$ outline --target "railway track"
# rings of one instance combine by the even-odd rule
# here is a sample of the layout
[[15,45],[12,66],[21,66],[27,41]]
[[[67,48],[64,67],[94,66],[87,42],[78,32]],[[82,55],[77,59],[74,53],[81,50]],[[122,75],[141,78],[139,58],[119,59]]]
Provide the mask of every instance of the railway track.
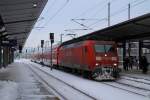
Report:
[[[103,82],[103,84],[109,85],[109,86],[123,90],[131,93],[146,97],[150,97],[150,89],[140,87],[136,86],[130,84],[117,81],[115,82],[110,82],[112,83],[108,82]],[[142,81],[141,83],[143,83]],[[146,83],[145,82],[145,84],[146,84]]]
[[[69,100],[67,98],[60,93],[51,85],[46,81],[35,71],[30,67],[28,68],[31,70],[43,83],[44,81],[44,85],[45,84],[49,87],[53,89],[62,99],[63,97],[63,100]],[[59,100],[59,99],[58,98],[58,100]]]
[[[96,100],[98,99],[86,93],[71,85],[62,80],[61,80],[58,78],[48,73],[37,67],[34,66],[36,65],[31,64],[31,66],[32,66],[43,73],[51,77],[64,84],[77,91],[82,94],[86,96],[92,100]],[[50,85],[49,84],[49,83],[44,80],[37,72],[33,70],[34,69],[30,67],[31,70],[39,77],[40,77],[40,79],[44,82],[55,91],[57,92],[55,93],[57,93],[65,100],[69,100],[67,98],[60,93],[58,93],[60,92],[56,90],[58,89],[54,89],[56,88]],[[29,64],[29,66],[30,66],[30,65]]]
[[116,88],[122,90],[132,93],[138,95],[145,97],[146,97],[148,96],[141,93],[136,92],[129,89],[123,88],[116,85],[118,84],[112,84],[107,82],[103,82],[103,84]]
[[136,88],[142,90],[150,92],[150,89],[140,87],[128,84],[129,83],[117,82],[116,80],[116,83],[130,87]]
[[[150,89],[141,88],[141,87],[132,86],[132,85],[120,82],[116,82],[118,81],[114,82],[113,81],[114,84],[111,83],[113,82],[109,83],[111,82],[100,82],[103,84],[108,85],[115,88],[129,92],[133,94],[139,95],[145,97],[150,97]],[[44,71],[39,68],[37,69],[40,70],[46,74],[51,76],[52,77],[53,77],[58,80],[70,86],[71,87],[76,89],[76,88],[65,82],[61,80],[54,76],[53,76],[50,74]],[[143,82],[136,80],[135,81],[135,82],[144,83],[142,84],[150,85],[149,83]],[[95,100],[97,99],[91,96],[89,97],[92,97],[93,100]],[[125,79],[128,80],[133,81],[135,80],[129,79]],[[90,96],[88,94],[84,93],[83,94]],[[81,90],[77,89],[77,91],[81,91],[82,92]],[[149,94],[147,94],[148,91]],[[33,64],[32,66],[34,66]],[[124,79],[123,77],[122,79]],[[140,89],[140,93],[139,91]]]
[[[148,87],[150,87],[150,79],[137,77],[136,76],[126,75],[122,75],[121,79],[120,77],[121,80],[118,80],[112,83],[107,82],[103,82],[103,84],[109,85],[109,86],[117,88],[131,93],[139,95],[146,97],[149,97],[150,99],[150,88],[145,88]],[[147,87],[142,87],[143,86],[146,85],[146,86]],[[141,87],[139,86],[140,83]],[[127,83],[130,82],[132,83]],[[127,81],[129,82],[126,82]],[[132,84],[133,83],[135,84]],[[128,88],[125,88],[126,87]]]
[[131,79],[129,76],[129,78],[123,77],[120,78],[122,79],[132,81],[140,83],[147,85],[150,85],[150,80],[149,82],[145,82],[137,80],[139,78],[135,79]]
[[144,78],[142,78],[138,77],[125,74],[122,74],[122,76],[134,79],[144,80],[149,82],[150,84],[150,79]]

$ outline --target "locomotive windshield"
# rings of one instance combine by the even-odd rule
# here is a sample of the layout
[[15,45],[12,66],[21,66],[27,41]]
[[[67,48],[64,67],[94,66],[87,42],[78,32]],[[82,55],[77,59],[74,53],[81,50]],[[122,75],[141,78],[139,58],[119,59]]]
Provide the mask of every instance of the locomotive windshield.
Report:
[[95,47],[95,51],[98,52],[104,52],[102,53],[110,52],[114,52],[115,49],[114,49],[113,45],[109,44],[110,45],[97,45],[96,43]]

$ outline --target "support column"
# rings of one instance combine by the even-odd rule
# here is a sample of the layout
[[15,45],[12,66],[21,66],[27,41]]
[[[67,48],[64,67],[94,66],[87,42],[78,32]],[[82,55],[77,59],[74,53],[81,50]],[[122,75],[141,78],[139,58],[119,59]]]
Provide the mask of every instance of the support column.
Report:
[[10,63],[13,63],[14,61],[14,51],[11,47],[10,52]]
[[129,40],[128,45],[128,55],[130,59],[131,56],[131,42]]
[[3,66],[6,67],[9,63],[9,48],[8,47],[4,47],[3,52]]
[[11,59],[12,53],[10,46],[8,49],[8,63],[11,64],[12,63],[11,61],[12,57]]
[[0,45],[0,68],[2,68],[2,49]]
[[125,66],[124,62],[126,55],[126,41],[124,41],[123,44],[123,69]]
[[141,70],[141,61],[142,53],[143,41],[140,40],[139,43],[139,53],[138,51],[139,55],[139,67]]

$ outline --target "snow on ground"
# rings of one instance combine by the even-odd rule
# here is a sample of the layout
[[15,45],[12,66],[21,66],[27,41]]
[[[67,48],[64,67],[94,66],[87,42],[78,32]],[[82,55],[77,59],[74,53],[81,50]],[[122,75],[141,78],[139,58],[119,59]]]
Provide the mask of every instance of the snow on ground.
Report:
[[[103,82],[98,82],[90,80],[89,80],[79,77],[73,75],[60,71],[53,69],[51,72],[50,68],[46,67],[41,67],[41,65],[37,64],[27,61],[23,60],[23,62],[25,62],[29,64],[31,64],[47,72],[52,75],[53,75],[62,80],[68,83],[74,87],[75,87],[85,92],[86,93],[91,94],[89,95],[93,96],[99,100],[132,100],[130,99],[135,100],[150,100],[150,98],[148,97],[144,97],[136,94],[130,93],[126,91],[115,88],[102,83]],[[49,80],[49,78],[47,75],[47,80]],[[74,98],[76,98],[77,99],[75,95]],[[55,86],[57,84],[56,82]],[[45,75],[44,77],[46,77]],[[64,91],[65,93],[65,90]]]
[[150,80],[150,73],[146,74],[142,74],[142,72],[137,74],[138,73],[133,73],[135,72],[131,73],[121,73],[121,75],[129,77],[128,76],[130,77],[134,77],[140,80],[140,81],[143,80],[143,82],[148,82],[145,80]]
[[6,81],[0,81],[0,100],[16,100],[18,96],[18,84],[16,82]]
[[[43,85],[37,81],[32,72],[25,64],[23,64],[21,60],[18,60],[14,63],[9,65],[4,69],[0,69],[0,100],[52,100],[50,99],[48,98],[54,98],[55,97],[51,91],[47,91]],[[55,99],[51,99],[53,100]]]
[[59,91],[60,94],[61,92],[61,96],[62,94],[65,98],[63,99],[67,98],[67,100],[94,100],[90,98],[83,94],[79,92],[67,85],[57,80],[52,77],[51,77],[48,75],[47,75],[44,73],[39,72],[39,70],[38,70],[34,68],[34,71],[38,72],[38,75],[39,73],[41,77],[42,76],[43,79],[46,80],[47,84],[48,83],[55,88],[55,90]]
[[[145,80],[144,77],[142,78],[139,77],[139,75],[135,75],[138,77],[132,78],[133,77],[122,76],[121,78],[127,79],[135,81],[139,81],[145,83],[150,84],[150,81],[149,80]],[[149,77],[150,77],[150,76],[149,75]]]
[[[144,89],[149,89],[150,90],[150,85],[149,84],[150,84],[150,81],[149,82],[147,82],[148,84],[144,84],[144,82],[143,83],[136,82],[136,80],[135,81],[131,81],[131,80],[125,80],[125,79],[121,79],[117,81],[121,83],[124,83],[132,86],[131,86],[140,87]],[[127,79],[129,79],[128,77]],[[140,81],[140,82],[142,82]],[[145,82],[146,83],[146,82]],[[150,93],[149,94],[150,94]]]

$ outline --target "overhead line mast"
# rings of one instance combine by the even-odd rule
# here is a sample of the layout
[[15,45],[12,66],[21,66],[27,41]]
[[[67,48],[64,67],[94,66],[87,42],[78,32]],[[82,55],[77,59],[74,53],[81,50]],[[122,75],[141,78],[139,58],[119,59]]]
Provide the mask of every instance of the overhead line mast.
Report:
[[110,25],[110,1],[108,4],[108,28]]

